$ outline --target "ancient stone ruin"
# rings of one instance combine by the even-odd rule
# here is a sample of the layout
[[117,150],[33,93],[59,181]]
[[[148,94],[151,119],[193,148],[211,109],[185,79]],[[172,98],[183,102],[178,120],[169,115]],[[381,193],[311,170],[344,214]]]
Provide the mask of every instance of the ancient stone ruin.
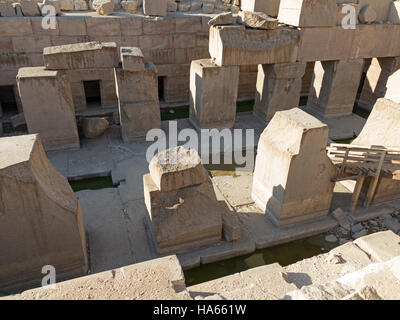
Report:
[[0,0],[0,299],[171,299],[194,300],[219,299],[272,300],[387,300],[400,298],[400,0]]

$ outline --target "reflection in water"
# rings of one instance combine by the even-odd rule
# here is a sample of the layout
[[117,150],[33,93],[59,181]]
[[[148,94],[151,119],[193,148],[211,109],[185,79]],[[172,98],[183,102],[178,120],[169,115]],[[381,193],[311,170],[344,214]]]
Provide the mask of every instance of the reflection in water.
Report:
[[278,262],[281,266],[286,266],[310,257],[327,252],[339,245],[339,243],[330,243],[324,240],[323,234],[305,239],[295,241],[290,243],[284,244],[269,248],[258,250],[251,254],[234,258],[227,260],[204,265],[190,270],[185,271],[186,286],[189,286],[208,281],[257,267]]

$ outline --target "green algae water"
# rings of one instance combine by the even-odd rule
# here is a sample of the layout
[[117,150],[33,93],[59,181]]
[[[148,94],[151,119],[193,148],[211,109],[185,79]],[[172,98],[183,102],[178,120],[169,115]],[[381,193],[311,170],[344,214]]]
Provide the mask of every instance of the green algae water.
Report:
[[276,246],[256,251],[254,253],[218,262],[202,265],[196,268],[185,271],[186,286],[190,286],[230,275],[253,268],[274,263],[276,262],[283,266],[286,266],[311,257],[328,252],[339,245],[339,242],[333,243],[327,242],[322,234],[315,236]]
[[103,177],[98,177],[80,180],[69,181],[70,184],[74,192],[77,192],[83,190],[96,190],[106,188],[112,188],[116,187],[113,184],[111,176],[107,176]]

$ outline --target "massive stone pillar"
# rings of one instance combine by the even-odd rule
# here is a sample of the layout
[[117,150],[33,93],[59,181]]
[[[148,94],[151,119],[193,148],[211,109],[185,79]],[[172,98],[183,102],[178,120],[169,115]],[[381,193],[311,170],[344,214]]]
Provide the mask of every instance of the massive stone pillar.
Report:
[[[387,90],[388,84],[391,88],[391,91],[396,90],[394,86],[393,86],[396,75],[394,75],[400,68],[400,60],[399,56],[394,58],[373,58],[366,74],[366,76],[359,100],[359,106],[367,110],[371,110],[374,106],[377,99],[385,97]],[[393,77],[391,84],[388,83],[389,79]]]
[[234,124],[236,116],[236,106],[238,90],[239,76],[239,66],[220,67],[213,63],[211,59],[192,60],[190,72],[190,121],[198,128],[232,128]]
[[57,281],[70,277],[82,275],[86,272],[88,267],[85,236],[81,210],[79,201],[72,190],[66,178],[59,174],[47,158],[43,149],[39,135],[24,135],[0,139],[0,275],[0,292],[6,292],[14,288],[31,286],[40,286],[43,277],[42,268],[47,264],[55,267]]
[[345,61],[324,61],[315,63],[313,79],[311,86],[307,105],[315,110],[319,114],[325,117],[333,116],[348,115],[352,113],[360,82],[364,62],[363,58]]
[[182,147],[178,147],[160,152],[151,161],[149,167],[150,173],[143,176],[145,203],[152,222],[153,233],[160,253],[176,252],[219,242],[222,236],[222,217],[227,209],[225,205],[218,202],[210,179],[207,175],[198,154],[194,149],[188,150]]
[[72,96],[71,89],[67,75],[64,71],[46,70],[42,67],[28,67],[19,69],[17,77],[18,88],[23,106],[23,109],[29,133],[40,133],[44,148],[47,150],[56,149],[79,148],[79,139]]
[[258,65],[258,70],[255,99],[254,112],[265,121],[269,122],[275,113],[276,112],[294,108],[299,105],[302,83],[302,78],[305,72],[306,63],[281,63],[283,64],[262,65]]
[[253,179],[252,198],[257,204],[277,226],[283,226],[319,218],[327,215],[330,207],[334,184],[331,180],[335,175],[335,167],[327,156],[325,148],[328,138],[328,127],[314,117],[297,108],[285,111],[277,112],[260,137]]
[[154,64],[150,62],[144,63],[143,54],[139,48],[121,48],[122,68],[115,68],[115,76],[118,100],[119,104],[120,122],[122,129],[122,136],[124,141],[129,141],[136,138],[145,137],[148,131],[152,129],[161,127],[161,119],[158,92],[157,70]]

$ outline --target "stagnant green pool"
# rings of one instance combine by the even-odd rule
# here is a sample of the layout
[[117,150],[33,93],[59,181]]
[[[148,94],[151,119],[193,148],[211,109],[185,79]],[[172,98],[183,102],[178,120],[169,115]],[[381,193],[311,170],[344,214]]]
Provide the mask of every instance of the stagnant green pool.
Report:
[[202,265],[196,268],[184,272],[187,286],[193,285],[208,281],[264,265],[271,264],[277,262],[283,267],[313,256],[328,252],[340,244],[338,243],[332,243],[325,241],[323,234],[285,244],[280,245],[269,248],[258,250],[251,254],[234,258],[228,260]]
[[112,188],[114,187],[111,176],[107,176],[103,177],[100,177],[85,179],[73,181],[69,181],[70,184],[74,192],[77,192],[83,190],[96,190],[106,188]]

